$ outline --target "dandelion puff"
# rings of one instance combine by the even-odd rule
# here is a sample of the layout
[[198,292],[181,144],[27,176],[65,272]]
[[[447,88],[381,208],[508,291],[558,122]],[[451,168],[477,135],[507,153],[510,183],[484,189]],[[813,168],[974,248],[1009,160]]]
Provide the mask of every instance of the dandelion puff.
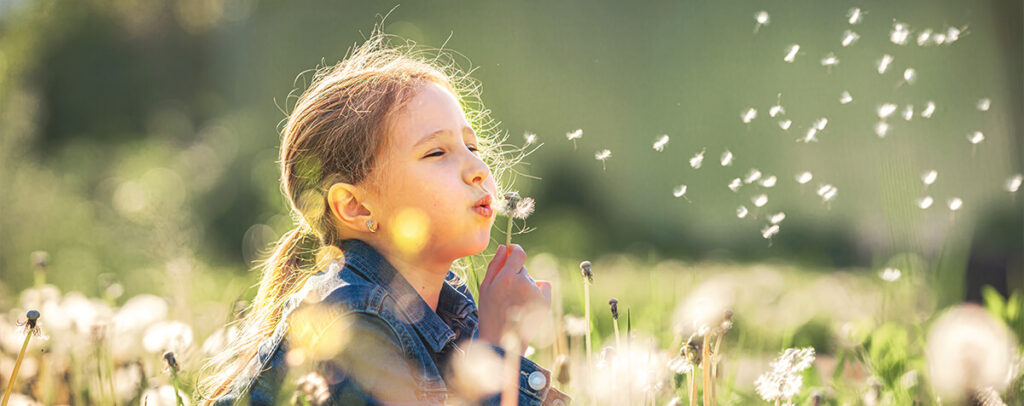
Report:
[[877,108],[877,114],[880,119],[885,119],[892,115],[897,109],[897,105],[892,103],[884,103]]
[[843,33],[843,37],[841,43],[842,47],[847,47],[855,43],[860,37],[855,31],[847,30]]
[[737,192],[741,187],[743,183],[742,182],[740,178],[735,178],[729,183],[728,188],[734,192]]
[[878,274],[881,279],[887,282],[894,282],[900,279],[901,275],[901,270],[894,268],[886,268]]
[[761,178],[763,174],[758,170],[753,168],[748,171],[746,176],[743,181],[747,184],[753,183]]
[[689,163],[692,168],[697,169],[701,167],[706,149],[702,148],[702,150],[689,160]]
[[970,143],[976,145],[982,142],[985,138],[982,132],[978,131],[975,131],[967,135],[967,138]]
[[910,34],[909,28],[907,24],[895,21],[893,27],[890,33],[890,41],[895,44],[900,45],[905,45],[907,41]]
[[741,113],[741,120],[746,124],[748,124],[757,117],[757,110],[753,108],[748,108],[748,109]]
[[812,142],[817,142],[816,134],[817,134],[818,129],[812,125],[807,131],[805,135],[802,139],[796,140],[799,142],[803,142],[807,143]]
[[932,38],[933,42],[937,45],[942,45],[946,43],[947,39],[946,35],[942,33],[935,33]]
[[724,153],[722,155],[720,160],[721,166],[729,166],[732,164],[734,157],[733,153],[731,153],[727,148]]
[[931,324],[925,342],[925,363],[935,394],[941,396],[943,404],[971,404],[962,400],[980,388],[992,386],[998,391],[1002,391],[1013,381],[1007,377],[1015,358],[1016,341],[1013,334],[999,318],[993,316],[980,305],[967,303],[954,306],[937,317]]
[[802,382],[801,371],[810,367],[814,359],[814,351],[813,347],[801,348],[803,349],[791,348],[786,350],[774,361],[770,363],[770,369],[755,380],[755,388],[759,395],[766,401],[773,401],[790,400],[799,393]]
[[775,117],[780,114],[784,114],[785,112],[784,108],[780,105],[777,104],[769,108],[769,113],[770,117]]
[[982,98],[984,99],[980,99],[977,103],[976,106],[979,111],[988,111],[990,108],[991,104],[991,100],[988,98]]
[[830,53],[820,60],[821,65],[831,69],[831,67],[835,66],[839,64],[839,60],[834,53],[830,52]]
[[771,224],[778,224],[785,219],[786,216],[784,212],[779,212],[770,216],[769,220]]
[[860,8],[852,8],[847,12],[848,19],[848,23],[852,25],[857,24],[861,22],[864,14]]
[[890,128],[889,124],[884,121],[879,121],[875,126],[875,133],[879,138],[883,138],[887,136]]
[[909,105],[906,105],[902,113],[904,120],[908,121],[912,119],[914,114],[913,105],[907,104]]
[[917,200],[917,206],[922,209],[926,209],[930,208],[933,204],[934,203],[934,199],[930,196],[926,196],[922,198]]
[[956,27],[948,27],[946,34],[946,38],[947,43],[951,43],[958,40],[961,33],[961,29]]
[[749,212],[747,208],[742,205],[737,208],[736,212],[736,216],[741,219],[746,217],[747,216]]
[[800,49],[800,45],[794,44],[787,48],[786,53],[783,59],[786,62],[791,63],[795,61],[795,58]]
[[947,205],[950,211],[955,211],[953,212],[960,210],[962,207],[963,203],[962,199],[961,199],[957,197],[954,197],[947,200]]
[[687,185],[680,185],[673,189],[673,196],[678,198],[682,197],[688,201],[690,200],[685,196],[688,188]]
[[777,182],[777,180],[776,176],[772,175],[761,179],[759,183],[762,187],[769,188],[774,187]]
[[926,186],[932,185],[936,180],[938,174],[936,170],[930,170],[921,175],[922,183]]
[[577,130],[570,132],[566,133],[566,137],[568,141],[569,140],[573,142],[574,146],[574,151],[576,148],[576,140],[581,138],[583,134],[583,130],[581,129],[577,129]]
[[815,121],[814,126],[818,131],[824,130],[828,123],[828,119],[824,117],[822,117]]
[[525,134],[524,132],[524,137],[526,145],[530,145],[535,143],[537,140],[537,135],[534,133],[526,132]]
[[810,172],[806,171],[801,173],[800,173],[795,176],[796,181],[800,184],[805,184],[812,180],[814,175]]
[[920,112],[920,116],[923,118],[931,118],[935,110],[936,106],[934,102],[930,101],[928,101],[925,108]]
[[790,128],[792,124],[792,120],[786,119],[788,120],[783,120],[779,121],[779,125],[781,129],[786,130]]
[[820,186],[816,192],[825,202],[831,201],[837,193],[837,189],[833,185],[829,184],[825,184]]
[[933,31],[930,29],[926,29],[920,33],[917,37],[916,41],[918,46],[923,46],[928,45],[930,40],[932,36]]
[[851,103],[853,99],[849,91],[844,91],[841,95],[839,100],[841,104],[846,104]]
[[775,224],[770,224],[772,225],[767,226],[761,230],[762,237],[765,239],[770,239],[778,233],[780,229],[779,225]]
[[667,134],[663,134],[655,141],[653,145],[653,149],[659,152],[663,151],[663,150],[665,146],[669,141],[669,137]]
[[879,74],[883,74],[887,71],[893,60],[892,56],[888,54],[884,54],[881,59],[877,63],[877,70]]
[[1020,174],[1016,174],[1011,176],[1005,181],[1004,186],[1005,190],[1011,193],[1016,193],[1020,189],[1021,185],[1024,180],[1024,175]]
[[754,17],[757,24],[755,25],[754,32],[756,34],[761,26],[770,24],[770,18],[769,14],[765,11],[759,11]]
[[912,68],[906,68],[903,74],[904,81],[909,84],[913,84],[916,80],[917,75],[916,74],[916,70]]
[[605,162],[607,159],[611,157],[611,151],[607,149],[605,149],[595,153],[595,159],[601,161],[603,170],[606,169]]
[[754,206],[759,208],[764,206],[768,201],[768,198],[766,194],[761,194],[756,196],[751,200],[754,205]]

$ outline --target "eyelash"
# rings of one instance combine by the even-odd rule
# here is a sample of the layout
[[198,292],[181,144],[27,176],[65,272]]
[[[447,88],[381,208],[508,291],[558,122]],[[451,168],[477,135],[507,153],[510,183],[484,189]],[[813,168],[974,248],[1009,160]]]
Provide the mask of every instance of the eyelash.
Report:
[[[443,154],[444,151],[436,151],[438,152],[431,153],[425,156],[425,157],[429,157],[440,156],[437,154]],[[480,150],[475,146],[471,145],[467,145],[473,153],[477,152]]]

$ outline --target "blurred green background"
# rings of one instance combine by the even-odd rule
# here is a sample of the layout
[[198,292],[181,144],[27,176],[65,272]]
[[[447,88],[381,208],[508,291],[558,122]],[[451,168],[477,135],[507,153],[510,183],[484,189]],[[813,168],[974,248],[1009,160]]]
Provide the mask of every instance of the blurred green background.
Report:
[[[274,239],[292,227],[278,183],[276,161],[280,125],[317,64],[337,62],[384,17],[384,30],[428,47],[454,50],[483,86],[483,100],[515,144],[529,131],[544,145],[528,158],[515,187],[537,200],[537,211],[526,223],[534,231],[515,237],[531,253],[549,253],[572,262],[622,252],[650,262],[663,258],[747,262],[776,261],[819,270],[920,266],[947,289],[941,302],[974,296],[983,282],[1003,290],[1024,288],[1024,196],[1007,192],[1003,183],[1021,170],[1024,153],[1024,41],[1021,1],[787,2],[729,1],[624,2],[616,1],[443,1],[402,3],[369,1],[152,0],[6,1],[0,3],[0,307],[8,307],[15,292],[33,284],[29,252],[45,249],[52,257],[50,283],[91,295],[98,293],[100,275],[122,281],[127,294],[188,290],[200,297],[231,299],[257,280],[246,271]],[[915,36],[927,28],[943,33],[950,26],[963,29],[960,40],[946,45],[917,46]],[[772,189],[750,184],[733,193],[726,185],[754,168],[779,179]],[[883,103],[899,104],[887,138],[875,136],[876,108]],[[770,214],[782,211],[786,216],[771,243],[760,236]],[[815,143],[795,143],[820,116],[830,120]],[[888,41],[895,19],[912,29],[908,46]],[[793,125],[784,132],[767,111],[779,99]],[[838,187],[837,197],[826,205],[814,192],[823,183]],[[853,6],[866,10],[862,23],[849,26],[846,13]],[[895,57],[889,72],[878,74],[875,63],[884,53]],[[919,176],[930,169],[938,171],[937,182],[926,189]],[[847,28],[861,36],[850,48],[839,45]],[[593,154],[607,147],[613,153],[604,170]],[[790,44],[802,47],[793,64],[782,61]],[[930,120],[917,116],[928,100],[938,106]],[[771,21],[755,31],[755,12],[768,11]],[[693,170],[687,161],[706,148],[703,167]],[[987,139],[972,148],[966,134],[981,130]],[[661,133],[672,137],[661,153],[651,147]],[[584,131],[576,149],[564,134],[578,128]],[[819,61],[833,51],[840,63],[827,70]],[[728,168],[717,163],[725,148],[736,155]],[[800,186],[793,176],[811,170],[815,180]],[[929,194],[936,204],[924,211],[914,203]],[[905,68],[916,68],[916,82],[901,83]],[[745,125],[739,115],[752,106],[758,117]],[[750,199],[763,192],[768,204],[756,210]],[[960,197],[964,207],[954,214],[945,202]],[[912,121],[898,116],[908,103],[916,109]],[[679,184],[687,184],[687,200],[671,195]],[[975,108],[983,97],[992,100],[988,112]],[[739,204],[752,211],[745,219],[735,216]],[[854,97],[849,105],[838,102],[844,89]]]

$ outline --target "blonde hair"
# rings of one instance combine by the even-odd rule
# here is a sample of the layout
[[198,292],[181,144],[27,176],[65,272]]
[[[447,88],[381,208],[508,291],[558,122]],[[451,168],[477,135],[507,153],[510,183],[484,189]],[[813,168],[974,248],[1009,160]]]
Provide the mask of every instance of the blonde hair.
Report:
[[[377,187],[374,168],[379,152],[387,148],[389,123],[392,115],[414,96],[421,85],[432,82],[444,86],[459,100],[478,137],[481,157],[487,163],[502,195],[501,177],[525,156],[522,150],[505,152],[502,147],[507,135],[499,132],[480,99],[480,84],[468,76],[473,70],[460,70],[450,51],[415,50],[415,43],[406,40],[402,46],[390,46],[391,35],[383,34],[377,25],[364,44],[353,47],[339,64],[317,68],[311,84],[299,97],[283,128],[280,152],[281,186],[297,226],[279,239],[269,257],[256,267],[262,270],[257,294],[241,318],[231,323],[239,325],[240,336],[224,351],[207,360],[199,375],[196,392],[203,404],[211,404],[239,385],[248,385],[253,377],[247,369],[254,361],[260,341],[272,334],[281,317],[281,308],[288,297],[301,290],[307,279],[325,266],[331,259],[340,257],[340,236],[326,199],[326,192],[333,183],[340,182]],[[456,271],[464,272],[466,265],[462,259],[455,264]]]

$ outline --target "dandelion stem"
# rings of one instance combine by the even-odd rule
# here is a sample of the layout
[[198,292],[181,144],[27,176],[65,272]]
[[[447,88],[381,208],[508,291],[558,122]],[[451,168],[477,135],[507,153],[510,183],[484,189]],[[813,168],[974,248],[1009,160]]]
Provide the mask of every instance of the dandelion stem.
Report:
[[175,395],[176,403],[177,406],[183,406],[183,402],[180,396],[179,391],[177,368],[172,368],[172,384]]
[[[513,216],[509,215],[511,216],[508,216],[508,222],[506,230],[506,247],[510,245],[511,243],[511,236],[512,228]],[[506,251],[509,252],[511,251]]]
[[614,331],[616,339],[616,346],[619,352],[623,351],[623,349],[621,343],[619,328],[617,319],[613,319],[613,323]]
[[23,359],[32,335],[31,328],[26,332],[26,336],[12,372],[11,378],[9,380],[7,388],[6,388],[2,402],[2,406],[6,406],[7,405]]
[[709,364],[710,352],[710,331],[704,333],[702,349],[702,360],[701,358],[703,377],[703,394],[704,406],[711,405],[709,386],[711,378],[711,372]]
[[518,404],[518,389],[520,362],[518,352],[521,347],[520,341],[517,335],[513,333],[507,335],[502,339],[505,352],[505,383],[502,390],[500,406],[514,406]]
[[691,372],[688,374],[689,382],[689,388],[688,395],[689,393],[690,406],[697,406],[697,400],[696,393],[697,389],[696,380],[694,376],[696,368],[696,365],[690,365]]
[[584,278],[584,317],[586,322],[585,325],[585,346],[587,358],[588,372],[591,372],[592,364],[592,357],[591,328],[591,320],[590,316],[591,312],[590,305],[590,290],[588,281]]

